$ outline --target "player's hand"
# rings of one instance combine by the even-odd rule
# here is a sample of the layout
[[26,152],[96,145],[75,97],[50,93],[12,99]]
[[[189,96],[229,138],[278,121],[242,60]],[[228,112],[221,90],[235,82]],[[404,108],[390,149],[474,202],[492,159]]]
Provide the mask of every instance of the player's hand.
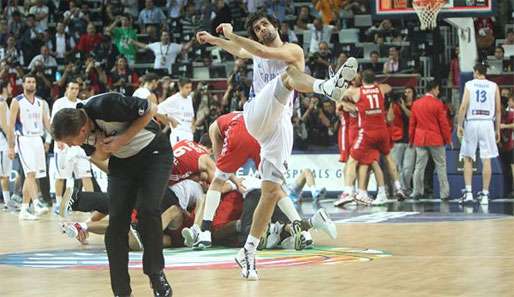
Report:
[[500,132],[499,130],[496,130],[495,135],[496,143],[499,143],[501,139]]
[[233,32],[233,28],[231,24],[227,23],[222,23],[216,28],[216,32],[219,33],[224,33],[222,34],[226,37],[224,38],[231,39],[229,38]]
[[458,127],[457,131],[457,135],[460,140],[462,140],[464,135],[464,131],[463,127]]
[[14,147],[9,147],[8,152],[8,158],[12,160],[16,159],[15,158],[15,151]]
[[196,34],[196,38],[197,40],[200,44],[204,44],[208,43],[209,44],[213,44],[215,37],[213,36],[209,33],[205,31],[201,31]]
[[112,136],[104,138],[100,147],[101,150],[108,153],[114,153],[120,150],[122,146],[126,144],[127,142],[121,135],[117,136]]
[[236,186],[238,191],[241,193],[245,193],[247,190],[247,189],[243,184],[244,179],[243,178],[235,177],[232,179]]

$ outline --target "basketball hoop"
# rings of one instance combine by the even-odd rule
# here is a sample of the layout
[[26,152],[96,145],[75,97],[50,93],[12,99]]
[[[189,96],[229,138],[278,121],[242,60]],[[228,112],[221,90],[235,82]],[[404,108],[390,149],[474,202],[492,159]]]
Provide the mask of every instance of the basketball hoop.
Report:
[[437,25],[437,17],[442,7],[446,4],[446,0],[413,0],[413,7],[420,20],[421,26],[421,30],[434,29]]

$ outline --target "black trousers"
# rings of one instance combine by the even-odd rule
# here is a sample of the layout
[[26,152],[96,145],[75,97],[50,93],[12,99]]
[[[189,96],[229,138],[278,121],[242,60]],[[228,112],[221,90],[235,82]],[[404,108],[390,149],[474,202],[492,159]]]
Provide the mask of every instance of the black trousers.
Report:
[[72,206],[72,211],[87,212],[97,211],[108,216],[109,212],[109,197],[107,193],[99,192],[79,192],[77,195],[77,199]]
[[161,202],[171,171],[173,157],[168,138],[163,133],[139,153],[131,157],[123,159],[111,156],[109,163],[108,186],[108,193],[110,201],[109,210],[109,224],[105,236],[105,241],[110,267],[111,285],[115,295],[131,295],[130,280],[128,269],[128,236],[131,212],[135,207],[138,211],[138,225],[144,249],[143,258],[143,270],[145,274],[150,275],[158,273],[164,268],[164,261],[162,250]]

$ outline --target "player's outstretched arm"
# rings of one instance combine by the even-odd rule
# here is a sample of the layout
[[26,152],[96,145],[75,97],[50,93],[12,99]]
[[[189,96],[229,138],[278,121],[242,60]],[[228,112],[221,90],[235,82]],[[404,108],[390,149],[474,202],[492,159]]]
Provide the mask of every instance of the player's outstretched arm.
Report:
[[234,42],[225,39],[212,36],[211,34],[205,31],[201,31],[196,34],[197,41],[201,44],[209,44],[220,47],[234,56],[244,59],[248,59],[251,58],[251,54],[239,46],[237,46]]
[[292,43],[288,43],[280,47],[269,47],[248,38],[239,36],[233,32],[232,24],[224,23],[217,26],[217,31],[224,34],[226,38],[234,43],[235,45],[244,49],[251,54],[266,59],[280,60],[289,63],[293,63],[302,60],[304,56],[302,48],[297,45]]
[[459,109],[458,116],[458,127],[457,134],[460,139],[462,139],[464,132],[463,126],[464,118],[469,106],[469,92],[467,88],[465,88],[463,96],[463,99]]

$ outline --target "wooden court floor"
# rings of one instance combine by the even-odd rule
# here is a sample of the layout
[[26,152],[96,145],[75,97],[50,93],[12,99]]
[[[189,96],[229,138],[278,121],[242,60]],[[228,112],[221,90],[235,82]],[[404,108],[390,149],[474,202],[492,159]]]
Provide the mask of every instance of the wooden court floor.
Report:
[[[282,268],[260,269],[261,281],[249,282],[241,280],[237,269],[181,270],[167,269],[167,276],[174,288],[174,296],[217,296],[221,297],[236,296],[346,296],[398,296],[466,296],[514,296],[514,217],[496,219],[456,222],[377,224],[338,224],[338,239],[334,242],[324,235],[317,233],[313,234],[317,244],[343,247],[376,249],[387,252],[390,256],[363,262],[343,262],[330,265],[316,264]],[[78,269],[32,268],[0,265],[0,296],[16,297],[21,296],[111,296],[108,273],[107,269],[91,270]],[[48,214],[42,221],[19,223],[15,215],[0,212],[0,254],[40,251],[81,249],[85,251],[102,248],[103,242],[101,236],[91,236],[89,246],[83,247],[59,233],[59,220]],[[133,296],[151,296],[147,279],[140,269],[131,270]]]

